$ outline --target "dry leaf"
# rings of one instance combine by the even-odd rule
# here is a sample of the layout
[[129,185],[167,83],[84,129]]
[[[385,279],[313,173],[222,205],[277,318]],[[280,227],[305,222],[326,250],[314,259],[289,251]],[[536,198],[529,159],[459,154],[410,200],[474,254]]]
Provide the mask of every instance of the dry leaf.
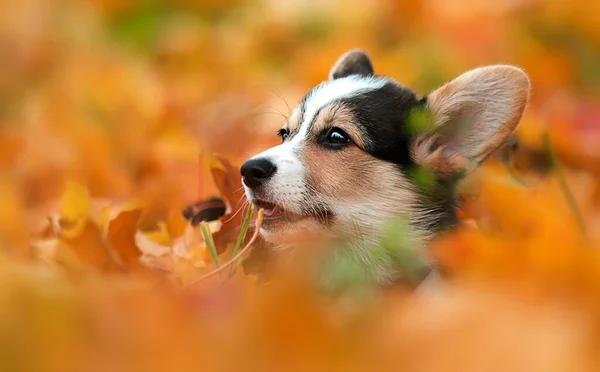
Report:
[[89,192],[85,187],[73,181],[67,182],[65,190],[63,194],[60,215],[61,235],[72,238],[80,234],[83,230],[91,213],[91,205]]
[[[209,168],[215,184],[225,205],[225,214],[218,218],[219,224],[212,229],[214,242],[218,253],[220,254],[228,250],[236,240],[238,236],[245,215],[244,206],[247,205],[241,182],[241,176],[238,168],[233,166],[225,159],[217,155],[213,155],[209,160]],[[214,208],[215,203],[209,201],[197,203],[195,206],[189,207],[187,211],[193,215],[187,216],[189,221],[199,221],[200,219],[196,217],[202,215],[205,209]],[[196,209],[200,206],[200,210]]]
[[83,271],[87,267],[84,263],[77,255],[71,246],[57,238],[51,238],[47,239],[41,239],[32,241],[33,254],[46,263],[53,265],[57,264],[71,271]]
[[81,232],[76,235],[71,234],[61,237],[63,241],[73,248],[74,251],[81,261],[85,262],[93,267],[102,270],[117,270],[119,267],[113,253],[107,245],[101,231],[97,225],[87,220]]
[[141,256],[141,251],[137,246],[135,240],[137,229],[137,222],[141,215],[142,211],[137,209],[122,211],[115,217],[108,222],[106,234],[106,239],[112,248],[127,267],[132,270],[138,271],[144,269],[139,260]]

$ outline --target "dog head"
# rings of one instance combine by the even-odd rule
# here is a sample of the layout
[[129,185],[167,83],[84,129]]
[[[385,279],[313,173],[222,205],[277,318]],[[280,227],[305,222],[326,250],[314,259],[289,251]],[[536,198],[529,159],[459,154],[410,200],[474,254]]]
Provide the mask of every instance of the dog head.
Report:
[[[405,216],[411,224],[414,234],[425,237],[455,223],[453,186],[461,176],[477,167],[484,159],[506,142],[521,118],[529,93],[529,80],[523,71],[515,67],[500,65],[478,68],[463,74],[422,98],[418,98],[414,92],[392,79],[375,75],[369,57],[361,50],[352,50],[342,56],[332,68],[329,79],[308,92],[279,131],[283,143],[251,158],[241,168],[246,195],[250,201],[265,209],[266,217],[260,234],[268,241],[280,243],[321,232],[362,240],[374,239],[388,220],[396,216]],[[420,184],[415,175],[420,168],[431,175],[427,188]]]

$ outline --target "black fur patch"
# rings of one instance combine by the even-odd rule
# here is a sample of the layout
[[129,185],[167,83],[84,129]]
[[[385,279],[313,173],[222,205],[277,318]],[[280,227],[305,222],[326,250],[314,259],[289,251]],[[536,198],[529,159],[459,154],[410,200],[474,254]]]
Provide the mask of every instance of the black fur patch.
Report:
[[410,155],[410,143],[412,139],[412,133],[408,123],[410,116],[420,105],[419,101],[414,92],[390,80],[382,88],[363,93],[347,98],[342,99],[340,103],[349,108],[368,139],[366,151],[377,158],[394,163],[405,169],[415,165]]
[[356,75],[369,76],[374,74],[374,70],[370,59],[366,53],[359,49],[354,49],[343,55],[333,68],[330,74],[331,79],[336,79],[346,77],[352,75]]

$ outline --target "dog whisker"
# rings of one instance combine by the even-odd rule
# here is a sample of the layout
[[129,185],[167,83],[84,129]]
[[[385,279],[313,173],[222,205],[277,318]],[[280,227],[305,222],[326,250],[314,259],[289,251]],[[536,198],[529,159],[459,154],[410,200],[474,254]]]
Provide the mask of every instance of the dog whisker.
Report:
[[242,210],[249,205],[249,202],[247,201],[245,201],[231,217],[222,223],[226,223],[234,219],[239,213]]

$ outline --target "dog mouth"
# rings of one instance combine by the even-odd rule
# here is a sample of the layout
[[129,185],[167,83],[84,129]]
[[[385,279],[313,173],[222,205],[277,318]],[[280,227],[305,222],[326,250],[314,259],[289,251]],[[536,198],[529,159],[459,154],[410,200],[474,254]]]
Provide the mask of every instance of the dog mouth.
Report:
[[260,199],[256,199],[251,202],[258,208],[264,210],[264,222],[269,224],[289,222],[297,222],[309,218],[314,218],[318,220],[322,223],[326,223],[332,218],[332,213],[325,209],[314,207],[310,213],[298,213],[287,210],[279,204]]
[[302,214],[289,211],[279,204],[260,199],[257,199],[251,202],[258,208],[264,210],[264,223],[270,225],[275,224],[286,223],[284,222],[290,223],[297,222],[311,216],[307,214]]
[[257,208],[265,210],[264,211],[265,216],[272,217],[281,216],[285,212],[283,208],[279,205],[267,201],[261,200],[257,200],[253,201],[253,203]]

